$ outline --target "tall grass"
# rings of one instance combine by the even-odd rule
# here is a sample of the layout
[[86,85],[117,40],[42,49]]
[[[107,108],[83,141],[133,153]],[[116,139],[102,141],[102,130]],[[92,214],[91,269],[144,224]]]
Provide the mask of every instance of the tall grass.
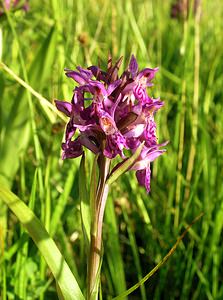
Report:
[[[114,57],[124,56],[124,66],[128,61],[131,53],[135,54],[141,66],[161,67],[151,93],[165,101],[165,106],[157,117],[159,141],[170,140],[166,153],[153,164],[151,193],[147,195],[143,188],[138,187],[134,174],[127,174],[115,184],[107,203],[104,227],[104,257],[101,283],[103,299],[111,299],[138,281],[154,267],[169,250],[185,227],[202,211],[206,214],[189,232],[172,258],[152,279],[131,295],[128,299],[215,299],[223,299],[223,249],[222,237],[223,231],[223,134],[223,100],[223,51],[221,37],[223,29],[223,3],[219,0],[210,1],[202,0],[200,10],[194,16],[192,9],[187,19],[171,19],[170,14],[171,1],[143,1],[137,0],[91,1],[52,0],[48,1],[30,1],[30,12],[17,11],[1,18],[0,23],[2,34],[2,60],[12,71],[53,104],[53,98],[71,100],[74,83],[65,77],[62,69],[96,64],[99,57],[103,67],[110,51]],[[57,243],[82,288],[86,286],[86,255],[84,236],[82,232],[79,196],[79,159],[62,162],[60,158],[60,146],[63,136],[64,122],[53,112],[45,108],[29,89],[22,87],[18,81],[1,67],[0,76],[0,178],[34,210]],[[56,299],[56,288],[51,275],[32,241],[13,215],[0,202],[0,299]]]

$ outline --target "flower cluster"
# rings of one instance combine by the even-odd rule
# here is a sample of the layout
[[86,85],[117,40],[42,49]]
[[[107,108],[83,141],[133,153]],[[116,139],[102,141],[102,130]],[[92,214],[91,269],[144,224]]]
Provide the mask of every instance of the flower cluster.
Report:
[[128,67],[119,78],[118,72],[122,59],[121,57],[115,64],[111,64],[113,59],[109,58],[106,72],[102,70],[97,66],[92,66],[86,69],[79,67],[74,71],[70,70],[66,70],[66,75],[78,83],[78,87],[75,87],[71,103],[56,100],[55,102],[58,109],[69,117],[69,121],[66,127],[65,141],[62,145],[63,152],[62,159],[79,157],[83,152],[83,147],[86,147],[96,154],[100,153],[111,160],[118,155],[124,160],[126,159],[123,150],[127,149],[133,153],[144,141],[144,146],[138,159],[131,169],[136,170],[136,174],[139,184],[145,186],[148,193],[150,190],[150,162],[163,153],[165,151],[158,148],[166,144],[158,144],[156,134],[156,125],[154,119],[154,113],[164,104],[158,99],[154,99],[148,96],[146,89],[154,84],[150,83],[159,69],[154,69],[146,68],[139,72],[137,62],[133,54]]

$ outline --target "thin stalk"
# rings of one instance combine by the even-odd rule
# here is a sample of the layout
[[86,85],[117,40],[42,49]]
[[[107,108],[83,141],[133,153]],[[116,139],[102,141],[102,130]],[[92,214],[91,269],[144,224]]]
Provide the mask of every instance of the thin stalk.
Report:
[[104,213],[108,192],[108,185],[106,182],[107,177],[109,172],[110,160],[105,157],[102,154],[99,158],[99,173],[100,171],[99,179],[99,183],[97,192],[93,207],[93,210],[91,226],[91,234],[90,249],[88,265],[88,273],[87,277],[88,281],[87,298],[89,300],[94,300],[98,299],[98,295],[99,279],[101,265],[102,251],[102,229]]
[[166,256],[162,258],[160,262],[146,275],[137,283],[130,288],[114,298],[111,300],[119,300],[124,298],[129,295],[133,292],[139,287],[143,284],[159,270],[168,260],[174,253],[176,250],[178,246],[185,236],[189,230],[204,214],[203,212],[202,212],[192,221],[190,225],[187,226],[185,230],[180,236],[177,240],[176,242],[166,255]]
[[179,224],[180,210],[181,188],[182,184],[182,175],[181,175],[183,163],[184,143],[185,122],[185,115],[186,95],[186,81],[184,78],[182,81],[182,97],[181,95],[182,104],[180,116],[180,121],[179,142],[178,154],[177,167],[177,171],[178,169],[176,184],[175,209],[174,224],[175,228],[177,228]]
[[175,205],[174,226],[176,228],[178,228],[180,215],[180,202],[181,198],[182,182],[182,172],[183,162],[184,146],[185,140],[184,142],[185,124],[186,103],[186,99],[187,83],[185,78],[187,62],[186,52],[188,44],[188,36],[189,28],[188,21],[186,17],[184,17],[183,32],[183,40],[181,48],[181,53],[183,57],[183,63],[184,65],[182,83],[182,90],[180,112],[179,118],[179,123],[177,124],[179,127],[179,147],[178,149],[177,168],[176,191],[175,192]]
[[39,102],[43,109],[47,117],[51,123],[55,123],[55,115],[57,115],[62,120],[65,122],[67,122],[67,117],[62,115],[52,103],[35,90],[25,81],[20,77],[11,69],[5,64],[1,61],[0,62],[0,68],[1,68],[6,72],[16,81],[28,91],[35,97],[39,100]]
[[1,270],[0,274],[1,276],[2,286],[1,299],[3,300],[7,300],[7,282],[6,278],[7,274],[5,273],[7,273],[6,264],[4,260],[1,264],[1,268],[0,270]]
[[195,29],[194,44],[194,54],[195,58],[194,65],[194,86],[193,107],[192,118],[192,138],[190,151],[189,156],[187,169],[186,180],[188,184],[185,191],[185,199],[188,200],[190,192],[190,185],[192,177],[194,167],[194,163],[196,154],[196,150],[198,135],[198,121],[199,117],[198,113],[199,103],[199,84],[200,62],[200,21],[201,9],[201,5],[198,0],[197,10],[195,16],[195,20],[194,25]]

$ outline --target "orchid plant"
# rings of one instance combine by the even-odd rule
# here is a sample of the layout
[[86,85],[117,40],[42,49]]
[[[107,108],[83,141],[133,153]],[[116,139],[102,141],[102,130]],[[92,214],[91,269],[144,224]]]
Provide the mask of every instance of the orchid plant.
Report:
[[[146,68],[140,71],[135,58],[132,54],[128,68],[119,76],[118,72],[123,58],[114,63],[109,56],[106,72],[97,66],[91,66],[86,69],[79,67],[75,70],[66,70],[66,75],[71,78],[77,83],[74,89],[71,102],[55,101],[57,109],[68,117],[65,133],[65,140],[62,144],[62,159],[71,159],[81,156],[80,170],[79,191],[82,209],[90,208],[89,218],[82,214],[82,222],[88,256],[87,271],[87,287],[86,298],[82,292],[77,281],[55,243],[40,221],[29,207],[6,187],[0,183],[0,197],[15,214],[27,230],[45,259],[56,281],[59,298],[67,300],[98,300],[100,273],[103,254],[102,236],[103,218],[109,189],[112,183],[126,171],[136,171],[136,175],[139,185],[144,186],[147,192],[150,193],[150,178],[151,174],[150,163],[166,151],[162,148],[166,143],[159,144],[157,140],[156,125],[154,118],[155,113],[163,106],[163,102],[158,99],[154,99],[147,94],[147,89],[151,88],[153,80],[158,69]],[[88,190],[85,185],[87,181],[85,173],[85,149],[90,150],[94,155],[94,162],[92,167],[91,178]],[[7,66],[1,63],[2,68],[16,78],[18,78]],[[170,257],[169,253],[161,263],[155,267],[153,272]],[[150,272],[145,280],[154,273]]]
[[[91,66],[86,69],[79,67],[75,70],[66,70],[66,75],[74,80],[78,84],[74,89],[71,103],[63,101],[55,101],[57,108],[69,118],[65,133],[65,141],[62,145],[62,159],[69,159],[81,156],[84,160],[84,152],[86,148],[95,154],[95,161],[98,166],[99,174],[97,184],[92,183],[96,188],[91,192],[91,228],[88,236],[90,241],[88,267],[88,280],[87,299],[97,299],[101,264],[102,260],[102,226],[104,213],[109,187],[120,175],[129,170],[134,170],[139,184],[145,187],[149,194],[150,188],[150,163],[166,151],[159,148],[167,143],[158,144],[156,133],[156,124],[154,120],[154,115],[159,108],[163,106],[163,102],[158,99],[154,99],[147,94],[147,89],[153,85],[152,81],[158,69],[145,68],[140,72],[135,57],[132,55],[128,68],[119,77],[118,72],[122,61],[121,57],[115,64],[109,56],[106,72],[97,66]],[[117,157],[121,158],[111,169],[111,163]]]

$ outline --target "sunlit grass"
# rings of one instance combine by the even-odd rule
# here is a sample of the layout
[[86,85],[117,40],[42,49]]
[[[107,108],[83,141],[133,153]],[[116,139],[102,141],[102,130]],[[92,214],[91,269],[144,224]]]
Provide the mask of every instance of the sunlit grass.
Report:
[[[53,105],[53,99],[71,100],[74,82],[64,76],[63,69],[97,63],[99,59],[105,65],[109,50],[116,59],[123,54],[125,63],[129,60],[131,53],[135,53],[141,69],[146,66],[160,68],[152,93],[165,101],[165,106],[157,117],[159,142],[170,140],[166,153],[153,164],[151,192],[148,196],[137,184],[134,174],[127,174],[114,184],[107,205],[104,228],[104,256],[101,285],[104,299],[111,299],[133,285],[145,275],[165,256],[180,234],[200,212],[205,212],[204,217],[192,227],[172,258],[154,277],[131,295],[129,299],[223,299],[222,275],[223,187],[221,182],[223,177],[223,147],[222,86],[223,52],[221,38],[223,27],[223,6],[220,0],[202,1],[200,23],[191,13],[187,20],[170,18],[170,1],[67,1],[44,1],[31,1],[29,13],[18,11],[0,19],[2,35],[2,60],[18,77],[26,82],[26,86],[2,68],[0,70],[0,179],[32,207],[60,248],[83,290],[86,285],[86,248],[81,226],[78,180],[79,159],[62,162],[60,146],[63,136],[64,122],[53,113],[50,123],[45,110],[30,88],[42,95]],[[43,259],[14,216],[0,203],[0,293],[2,299],[56,299],[56,287]]]

